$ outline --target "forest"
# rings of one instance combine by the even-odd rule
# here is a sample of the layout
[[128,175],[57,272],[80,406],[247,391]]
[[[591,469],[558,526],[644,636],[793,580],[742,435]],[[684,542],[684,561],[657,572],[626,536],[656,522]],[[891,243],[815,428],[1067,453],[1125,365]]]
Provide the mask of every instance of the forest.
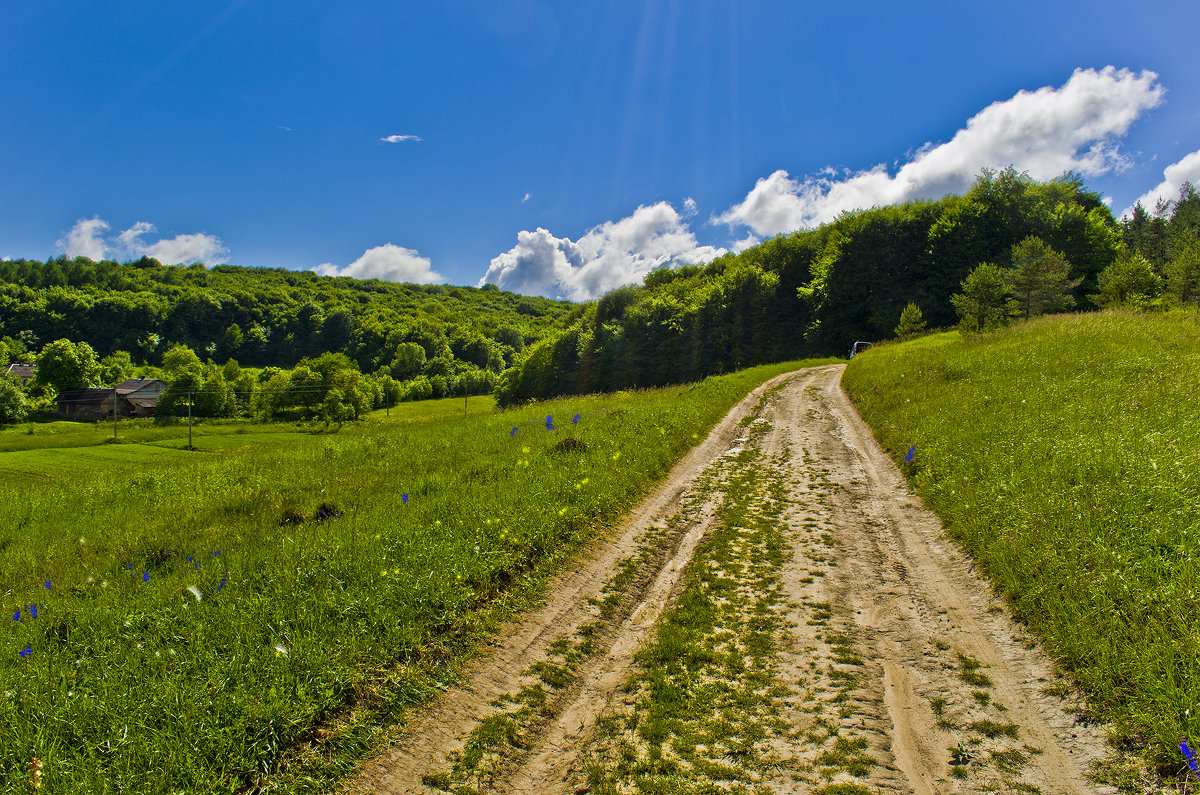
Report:
[[1194,302],[1200,299],[1200,196],[1186,184],[1178,199],[1149,210],[1139,207],[1119,224],[1101,198],[1072,173],[1044,183],[1008,169],[983,172],[966,195],[844,213],[832,223],[782,236],[704,265],[651,272],[643,285],[623,287],[586,306],[564,332],[532,346],[499,380],[496,397],[502,406],[552,396],[687,382],[757,364],[807,356],[845,354],[854,342],[890,339],[919,329],[962,325],[968,331],[994,327],[1016,317],[1126,303],[1149,307],[1171,301]]
[[[405,284],[318,275],[312,272],[230,266],[165,266],[150,257],[128,263],[59,257],[46,261],[0,260],[0,368],[12,363],[39,363],[49,345],[50,366],[21,396],[11,384],[0,384],[0,420],[19,419],[30,411],[53,409],[53,394],[72,387],[110,386],[134,374],[164,377],[174,388],[162,409],[169,413],[184,410],[179,394],[199,393],[199,416],[316,417],[348,418],[384,402],[490,392],[496,378],[527,347],[563,324],[574,309],[570,303],[482,288]],[[328,401],[330,387],[339,398]]]

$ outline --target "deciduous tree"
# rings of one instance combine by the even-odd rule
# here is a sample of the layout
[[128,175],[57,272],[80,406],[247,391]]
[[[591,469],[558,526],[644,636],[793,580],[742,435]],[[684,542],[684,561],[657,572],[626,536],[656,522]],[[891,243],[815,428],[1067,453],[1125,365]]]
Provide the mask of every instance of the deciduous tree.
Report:
[[1097,303],[1102,307],[1121,306],[1148,307],[1157,304],[1163,290],[1163,279],[1155,272],[1151,263],[1142,254],[1126,253],[1100,273],[1098,283],[1099,291],[1096,297]]
[[21,422],[27,417],[27,405],[25,395],[15,380],[6,376],[0,375],[0,424]]
[[92,347],[85,342],[74,343],[66,339],[59,339],[44,346],[37,358],[38,371],[36,378],[39,383],[51,386],[59,392],[69,389],[99,386],[101,376],[101,365]]

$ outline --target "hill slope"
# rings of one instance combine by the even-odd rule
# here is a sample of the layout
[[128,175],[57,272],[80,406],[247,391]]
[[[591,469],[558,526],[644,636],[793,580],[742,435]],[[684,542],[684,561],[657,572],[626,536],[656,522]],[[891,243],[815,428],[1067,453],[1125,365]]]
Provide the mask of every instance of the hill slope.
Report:
[[967,274],[983,261],[1008,265],[1013,245],[1032,235],[1040,238],[1070,261],[1077,305],[1090,306],[1086,296],[1095,290],[1097,274],[1117,257],[1122,237],[1109,209],[1074,176],[1042,184],[1009,170],[983,174],[967,195],[844,214],[832,223],[772,240],[704,266],[652,272],[641,287],[622,288],[589,305],[563,334],[536,346],[500,384],[497,395],[502,404],[554,395],[684,382],[758,363],[845,352],[853,341],[891,338],[905,305],[918,303],[931,327],[951,325],[957,319],[950,298]]
[[894,452],[921,494],[1006,595],[1019,617],[1029,624],[1085,690],[1094,711],[1134,739],[1165,769],[1179,769],[1178,738],[1200,735],[1200,629],[1200,537],[1200,344],[1196,340],[1197,311],[1177,310],[1166,314],[1102,313],[1046,318],[977,339],[960,339],[956,333],[923,338],[908,344],[878,347],[851,361],[843,382],[883,444]]
[[347,353],[365,373],[384,368],[396,379],[444,375],[466,367],[500,372],[528,344],[540,339],[573,308],[570,303],[503,292],[499,289],[406,284],[318,275],[312,272],[225,266],[164,266],[149,258],[130,263],[59,258],[44,263],[26,260],[0,261],[0,334],[33,352],[56,338],[88,342],[101,357],[120,349],[131,353],[135,361],[152,364],[175,343],[182,343],[220,364],[231,358],[250,365],[290,367],[302,358],[329,352]]

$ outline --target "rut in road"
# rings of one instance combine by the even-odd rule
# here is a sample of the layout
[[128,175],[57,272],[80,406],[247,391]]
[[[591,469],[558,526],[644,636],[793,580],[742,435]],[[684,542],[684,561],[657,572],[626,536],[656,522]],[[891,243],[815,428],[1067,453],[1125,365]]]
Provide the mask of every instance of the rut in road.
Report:
[[506,628],[453,689],[412,720],[401,739],[364,769],[349,791],[387,793],[486,792],[556,793],[597,792],[999,792],[1085,793],[1104,791],[1088,782],[1085,770],[1106,751],[1098,728],[1080,722],[1070,706],[1044,693],[1055,677],[1046,658],[1010,619],[877,445],[839,387],[840,365],[776,377],[743,400],[606,542],[550,587],[545,605]]

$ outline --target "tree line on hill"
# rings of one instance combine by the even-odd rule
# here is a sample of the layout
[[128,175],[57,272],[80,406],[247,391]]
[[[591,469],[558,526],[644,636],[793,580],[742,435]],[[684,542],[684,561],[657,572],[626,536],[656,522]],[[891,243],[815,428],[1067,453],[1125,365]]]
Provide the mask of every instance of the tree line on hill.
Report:
[[[587,305],[576,305],[482,288],[412,285],[319,276],[312,272],[218,266],[165,267],[147,258],[124,264],[77,259],[0,261],[0,364],[32,362],[53,345],[83,346],[96,362],[95,374],[69,386],[109,385],[129,374],[165,376],[172,388],[162,412],[179,411],[180,395],[201,396],[202,415],[344,419],[393,401],[495,391],[501,405],[560,395],[686,382],[760,363],[845,352],[853,341],[912,336],[928,326],[988,330],[1018,317],[1123,304],[1145,307],[1200,301],[1200,195],[1186,183],[1177,198],[1148,210],[1140,205],[1118,224],[1102,199],[1073,174],[1043,183],[1010,169],[983,172],[966,195],[844,213],[831,223],[776,238],[704,265],[660,269]],[[0,384],[0,408],[19,401],[45,410],[62,383],[42,376],[20,395]]]
[[965,195],[846,213],[821,227],[780,236],[705,265],[653,271],[642,285],[621,288],[584,307],[566,330],[531,347],[500,377],[496,391],[500,405],[566,394],[681,383],[760,363],[846,352],[854,341],[908,336],[928,326],[985,330],[1017,317],[1125,303],[1149,307],[1169,300],[1194,302],[1200,299],[1200,196],[1187,184],[1177,201],[1160,204],[1152,214],[1139,207],[1119,225],[1105,203],[1073,173],[1044,183],[1010,169],[983,172]]
[[[1097,275],[1095,289],[1080,302],[1073,293],[1083,281],[1080,277],[1073,278],[1072,265],[1062,253],[1054,250],[1038,238],[1030,237],[1013,246],[1008,267],[985,261],[971,271],[961,285],[963,291],[950,297],[959,317],[959,327],[967,331],[982,331],[1004,325],[1015,317],[1024,318],[1081,307],[1131,306],[1146,309],[1168,305],[1200,303],[1200,197],[1190,183],[1183,184],[1177,200],[1159,202],[1152,216],[1138,203],[1131,214],[1120,222],[1122,245],[1114,259]],[[909,332],[902,318],[898,336]]]
[[[45,261],[0,260],[0,365],[38,362],[49,345],[53,356],[63,354],[60,344],[87,347],[77,355],[96,364],[72,381],[41,377],[17,396],[6,386],[0,403],[23,400],[27,411],[52,408],[54,393],[70,387],[111,386],[131,374],[163,377],[204,400],[200,413],[207,416],[337,416],[327,394],[342,395],[343,415],[357,416],[366,405],[490,391],[497,377],[527,347],[566,322],[574,307],[567,302],[503,292],[491,285],[480,288],[403,284],[318,275],[312,272],[225,266],[165,266],[148,257],[131,263],[59,257]],[[183,370],[171,366],[171,354],[184,349],[194,358]],[[333,373],[357,372],[355,384]]]

